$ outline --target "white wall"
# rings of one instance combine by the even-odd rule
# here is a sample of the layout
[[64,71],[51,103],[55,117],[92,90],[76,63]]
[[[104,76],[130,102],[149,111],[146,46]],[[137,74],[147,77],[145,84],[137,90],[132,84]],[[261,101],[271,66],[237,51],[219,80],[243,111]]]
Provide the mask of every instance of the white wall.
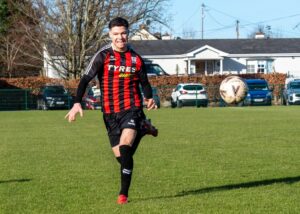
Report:
[[64,74],[63,72],[65,69],[61,67],[58,63],[55,63],[57,68],[59,69],[59,72],[53,67],[51,63],[47,62],[44,62],[45,75],[50,78],[61,78],[65,77],[67,72],[65,70]]
[[300,76],[300,57],[282,57],[275,59],[273,65],[276,72],[283,73],[288,73],[292,75],[299,76]]
[[178,70],[179,70],[178,74],[185,74],[186,72],[186,62],[182,59],[153,59],[145,57],[143,57],[152,61],[152,63],[159,64],[167,73],[171,75],[175,75],[176,73],[176,65],[178,65]]
[[200,52],[196,54],[195,55],[195,59],[216,59],[220,58],[220,55],[214,51],[209,49],[204,49],[206,50],[203,50]]

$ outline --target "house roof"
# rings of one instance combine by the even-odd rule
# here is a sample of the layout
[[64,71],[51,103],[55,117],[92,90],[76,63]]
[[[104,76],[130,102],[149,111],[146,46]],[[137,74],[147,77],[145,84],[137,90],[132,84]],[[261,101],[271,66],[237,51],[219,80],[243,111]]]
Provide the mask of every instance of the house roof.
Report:
[[300,39],[294,38],[280,38],[276,39],[208,39],[200,40],[202,39],[188,40],[167,40],[135,41],[130,41],[131,46],[141,55],[177,55],[186,54],[207,45],[224,52],[231,54],[265,54],[288,53],[300,53]]

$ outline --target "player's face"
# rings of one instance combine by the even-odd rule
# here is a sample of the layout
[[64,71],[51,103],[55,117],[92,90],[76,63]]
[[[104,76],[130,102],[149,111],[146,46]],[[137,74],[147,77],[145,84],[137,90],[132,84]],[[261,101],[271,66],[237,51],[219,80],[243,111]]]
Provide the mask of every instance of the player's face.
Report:
[[117,51],[124,52],[122,51],[126,51],[127,47],[128,35],[128,31],[126,27],[122,26],[114,26],[116,27],[112,27],[109,32],[109,35],[112,41],[113,48]]

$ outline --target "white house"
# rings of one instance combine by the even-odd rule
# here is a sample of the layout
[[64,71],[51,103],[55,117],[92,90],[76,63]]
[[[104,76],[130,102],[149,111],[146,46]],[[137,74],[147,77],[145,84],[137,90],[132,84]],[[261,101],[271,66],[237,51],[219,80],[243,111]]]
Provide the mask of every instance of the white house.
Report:
[[[291,75],[300,76],[300,39],[283,38],[273,39],[223,39],[169,40],[131,40],[130,44],[141,56],[147,60],[159,64],[168,74],[203,74],[207,75],[222,74],[270,73],[273,72],[286,73]],[[50,77],[57,77],[55,70],[51,65],[46,62],[44,64],[45,73]],[[59,58],[52,52],[44,54],[49,56]]]
[[285,39],[220,39],[198,40],[167,40],[145,41],[132,41],[131,43],[135,50],[145,58],[153,63],[157,63],[170,74],[203,74],[207,75],[220,74],[227,74],[266,73],[277,72],[300,76],[300,39]]
[[154,35],[150,33],[147,29],[143,28],[141,28],[141,29],[134,33],[130,39],[133,40],[158,40],[158,38]]

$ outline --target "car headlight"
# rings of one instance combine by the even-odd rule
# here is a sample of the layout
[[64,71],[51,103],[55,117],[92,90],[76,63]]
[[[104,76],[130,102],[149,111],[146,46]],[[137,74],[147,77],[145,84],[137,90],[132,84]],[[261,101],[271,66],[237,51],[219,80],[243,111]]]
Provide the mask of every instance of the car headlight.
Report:
[[268,92],[267,95],[267,97],[272,97],[272,93],[270,92]]
[[55,98],[51,97],[46,97],[46,100],[53,100]]

